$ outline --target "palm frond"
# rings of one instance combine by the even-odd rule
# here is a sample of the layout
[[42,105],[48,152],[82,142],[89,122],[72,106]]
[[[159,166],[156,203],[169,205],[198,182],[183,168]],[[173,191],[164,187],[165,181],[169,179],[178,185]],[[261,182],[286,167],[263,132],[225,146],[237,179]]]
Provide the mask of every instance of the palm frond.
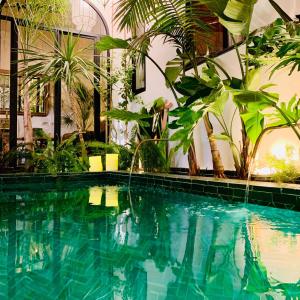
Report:
[[150,19],[151,13],[155,11],[160,2],[159,0],[119,0],[115,15],[115,19],[119,24],[119,29],[122,30],[126,29],[130,31],[131,30],[138,27],[141,24],[149,23]]
[[84,79],[91,83],[93,86],[97,87],[98,77],[97,75],[100,74],[104,77],[106,77],[106,70],[103,70],[92,61],[83,55],[85,49],[80,48],[78,44],[79,39],[73,37],[69,33],[61,46],[56,40],[51,46],[51,51],[47,53],[44,53],[35,48],[28,50],[24,49],[23,51],[26,55],[26,57],[18,61],[25,67],[20,72],[24,79],[24,81],[30,81],[36,77],[40,77],[42,82],[56,82],[59,80],[63,81],[69,89],[72,89],[76,84]]
[[[209,32],[211,28],[204,20],[204,16],[205,18],[209,13],[200,8],[198,0],[192,0],[188,1],[184,0],[161,0],[157,6],[144,17],[144,13],[135,16],[136,18],[133,24],[137,25],[141,17],[145,18],[146,22],[151,25],[145,32],[145,33],[135,38],[132,47],[140,49],[144,53],[148,51],[151,40],[159,36],[164,38],[165,42],[168,42],[185,51],[195,52],[195,35],[200,35],[198,33]],[[125,13],[122,17],[121,24],[126,23],[128,17]],[[128,27],[130,27],[132,23],[128,23]],[[125,1],[121,0],[120,3]]]

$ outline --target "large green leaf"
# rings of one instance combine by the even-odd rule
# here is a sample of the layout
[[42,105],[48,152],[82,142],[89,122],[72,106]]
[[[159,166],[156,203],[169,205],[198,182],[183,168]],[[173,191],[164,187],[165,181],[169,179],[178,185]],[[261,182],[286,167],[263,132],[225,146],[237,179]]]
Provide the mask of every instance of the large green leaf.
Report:
[[233,94],[233,100],[238,104],[243,104],[243,105],[251,103],[258,103],[267,105],[271,106],[275,104],[278,100],[280,95],[276,94],[269,93],[262,91],[254,91],[244,90],[240,90],[238,91],[234,91]]
[[197,100],[209,96],[212,91],[214,89],[206,85],[204,81],[196,79],[196,78],[188,76],[181,77],[181,81],[175,83],[175,87],[178,92],[185,96],[187,96],[186,103],[185,101],[184,106],[188,106]]
[[182,147],[184,153],[188,153],[187,152],[192,142],[193,136],[193,130],[192,132],[191,128],[183,128],[178,130],[170,137],[171,142],[172,141],[179,141],[179,143],[176,147],[176,150]]
[[253,111],[243,114],[241,114],[241,117],[244,123],[248,137],[254,145],[257,140],[257,139],[263,130],[264,128],[264,115],[258,111]]
[[187,128],[191,126],[192,124],[197,123],[202,116],[203,115],[203,111],[194,111],[191,109],[187,109],[181,116],[177,121],[177,124],[181,125]]
[[[168,79],[171,83],[174,83],[176,81],[183,70],[183,68],[182,59],[177,57],[172,60],[168,62],[165,71],[165,73]],[[169,86],[169,84],[170,83],[166,82],[167,86]]]
[[288,125],[288,123],[286,119],[283,115],[284,114],[289,119],[292,124],[297,125],[300,120],[300,99],[297,99],[296,96],[292,97],[288,103],[281,103],[278,105],[282,112],[281,114],[277,109],[274,113],[268,115],[271,122],[268,125],[268,127],[273,127],[277,126]]
[[250,90],[254,91],[259,89],[259,87],[261,80],[261,68],[255,68],[250,71],[247,77],[247,88]]
[[227,91],[223,92],[222,91],[221,95],[215,98],[215,101],[212,101],[209,105],[206,110],[206,112],[210,112],[218,116],[222,115],[222,114],[224,111],[226,103],[228,102],[230,93]]
[[194,77],[190,76],[183,76],[180,81],[175,84],[175,87],[178,92],[185,96],[193,96],[199,88],[199,80]]
[[218,0],[199,0],[200,3],[204,4],[216,15],[217,15],[221,24],[228,29],[229,32],[235,35],[243,35],[248,34],[250,24],[252,16],[254,6],[258,0],[226,0],[222,1]]
[[101,37],[101,38],[96,44],[96,49],[100,51],[101,52],[114,49],[127,49],[129,48],[129,44],[128,41],[122,39],[116,38],[114,38],[110,36],[103,36],[105,37]]
[[125,122],[136,122],[140,125],[144,127],[148,127],[150,126],[148,122],[143,120],[149,119],[151,116],[151,115],[139,113],[137,113],[115,108],[102,114],[102,115],[106,116],[111,119],[119,120]]

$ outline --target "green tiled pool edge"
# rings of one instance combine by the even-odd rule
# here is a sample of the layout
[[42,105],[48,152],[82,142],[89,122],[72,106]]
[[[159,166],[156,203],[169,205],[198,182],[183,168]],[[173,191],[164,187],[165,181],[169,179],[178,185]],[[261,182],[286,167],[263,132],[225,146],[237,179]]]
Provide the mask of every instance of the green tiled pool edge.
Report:
[[[225,200],[243,202],[245,199],[246,181],[230,179],[216,179],[208,177],[193,177],[180,175],[164,174],[140,173],[132,173],[132,184],[145,185],[148,187],[155,187],[204,195],[221,198]],[[53,175],[49,174],[16,174],[0,175],[0,191],[4,192],[9,190],[24,189],[29,184],[35,184],[37,189],[41,188],[41,184],[59,184],[63,187],[68,183],[85,182],[89,183],[106,182],[110,184],[128,184],[129,178],[129,172],[118,172],[84,173],[73,173]],[[290,209],[300,211],[300,185],[292,184],[285,184],[279,185],[274,183],[250,181],[249,196],[248,202],[261,205]]]

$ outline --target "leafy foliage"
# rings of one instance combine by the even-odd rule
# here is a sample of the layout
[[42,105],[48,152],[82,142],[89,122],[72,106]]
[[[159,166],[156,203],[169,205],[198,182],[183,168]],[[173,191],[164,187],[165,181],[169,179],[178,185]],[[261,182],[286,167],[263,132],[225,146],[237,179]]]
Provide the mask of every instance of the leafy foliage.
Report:
[[164,110],[165,102],[164,98],[158,98],[153,103],[152,107],[148,110],[143,107],[140,112],[132,112],[121,109],[113,109],[103,114],[112,119],[119,120],[127,123],[130,122],[136,123],[136,130],[134,135],[131,140],[131,148],[133,149],[142,143],[139,149],[139,153],[144,169],[148,171],[166,171],[171,161],[167,159],[168,155],[166,152],[166,146],[165,141],[161,141],[167,138],[167,129],[163,129],[161,125],[161,114]]
[[[21,70],[21,74],[24,75],[24,80],[29,82],[33,80],[34,78],[39,77],[43,83],[54,82],[61,80],[65,83],[67,87],[71,90],[84,79],[97,88],[98,76],[100,74],[106,78],[106,71],[101,70],[95,63],[86,57],[85,52],[89,49],[79,47],[79,37],[74,37],[68,33],[61,46],[54,35],[51,36],[53,40],[48,43],[52,50],[47,53],[43,53],[38,49],[28,50],[26,51],[27,57],[25,60],[20,60],[21,63],[27,62],[29,64],[26,68]],[[31,87],[33,89],[37,87],[32,84]]]
[[145,127],[149,127],[150,126],[145,120],[149,118],[149,116],[148,114],[132,112],[127,110],[114,108],[109,111],[103,113],[103,115],[108,117],[111,119],[113,119],[121,121],[128,123],[129,122],[136,122],[141,126]]
[[231,33],[235,35],[247,35],[252,17],[252,13],[257,0],[226,0],[222,1],[218,0],[199,0],[200,3],[206,5],[214,14],[218,16],[219,22]]
[[119,38],[114,38],[110,36],[103,36],[105,37],[101,37],[101,39],[97,42],[96,46],[97,50],[98,50],[101,52],[109,50],[118,49],[128,49],[130,45],[127,41]]
[[170,116],[176,117],[168,127],[172,129],[179,129],[171,136],[171,140],[175,141],[179,141],[177,148],[182,146],[185,154],[188,150],[193,140],[193,131],[195,127],[204,116],[210,112],[217,114],[221,113],[225,104],[228,100],[229,94],[225,91],[225,87],[216,70],[212,65],[209,65],[203,69],[201,78],[199,79],[187,76],[182,77],[180,81],[176,82],[175,86],[178,92],[185,96],[180,99],[181,106],[170,112]]
[[290,122],[296,125],[297,125],[300,120],[300,99],[299,99],[295,96],[291,98],[289,102],[283,102],[279,104],[280,112],[278,110],[276,111],[272,114],[268,115],[269,119],[271,122],[266,126],[271,127],[272,127],[288,125],[287,122],[286,118],[287,118],[291,121]]
[[45,172],[54,174],[66,172],[78,172],[85,171],[89,168],[84,162],[81,157],[80,148],[75,144],[76,134],[75,134],[63,142],[54,150],[53,143],[49,140],[45,149],[40,152],[34,152],[32,158],[32,162],[35,172]]
[[125,28],[134,32],[142,24],[151,24],[148,30],[140,37],[138,42],[141,44],[148,44],[150,39],[161,35],[165,37],[166,41],[170,42],[184,49],[187,49],[194,46],[192,44],[194,32],[207,31],[209,27],[202,19],[207,14],[197,8],[199,4],[198,0],[189,1],[188,6],[186,0],[133,0],[129,1],[125,0],[119,0],[118,5],[117,12],[115,16],[121,30]]

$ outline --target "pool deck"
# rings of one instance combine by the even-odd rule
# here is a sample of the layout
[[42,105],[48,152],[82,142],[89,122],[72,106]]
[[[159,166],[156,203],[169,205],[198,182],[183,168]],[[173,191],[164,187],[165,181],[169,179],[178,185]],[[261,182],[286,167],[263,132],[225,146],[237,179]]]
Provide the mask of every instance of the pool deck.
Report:
[[[220,179],[209,177],[204,177],[181,175],[149,173],[133,173],[131,181],[132,185],[147,185],[148,187],[161,188],[220,198],[232,202],[244,202],[246,190],[247,182],[243,180],[229,179]],[[6,174],[0,175],[0,192],[5,192],[22,189],[23,191],[28,185],[38,190],[43,188],[43,185],[54,185],[59,184],[59,188],[73,184],[89,183],[128,184],[129,180],[129,172],[122,171],[110,172],[92,173],[88,172],[82,173],[67,173],[54,175],[50,174],[30,174],[26,173],[22,174]],[[249,181],[249,195],[247,202],[262,205],[290,209],[300,211],[300,184],[279,184],[270,182],[254,181]]]

